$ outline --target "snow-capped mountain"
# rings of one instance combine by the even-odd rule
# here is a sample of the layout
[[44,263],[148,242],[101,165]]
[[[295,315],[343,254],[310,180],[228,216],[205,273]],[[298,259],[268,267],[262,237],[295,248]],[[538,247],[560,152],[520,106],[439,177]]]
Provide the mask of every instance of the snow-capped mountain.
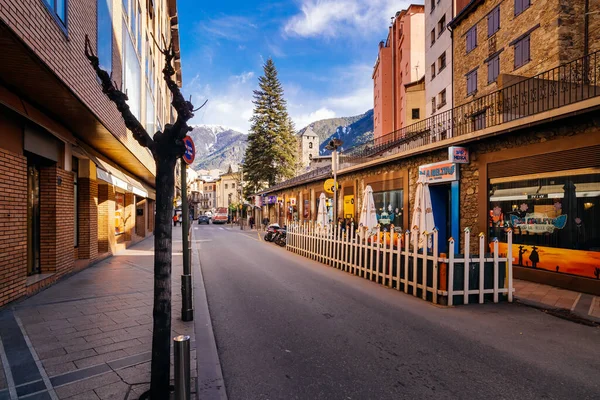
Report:
[[203,169],[213,169],[217,168],[226,171],[231,163],[236,165],[242,162],[246,147],[247,135],[229,128],[218,125],[195,125],[189,135],[193,139],[196,149],[196,157],[193,166],[194,170]]

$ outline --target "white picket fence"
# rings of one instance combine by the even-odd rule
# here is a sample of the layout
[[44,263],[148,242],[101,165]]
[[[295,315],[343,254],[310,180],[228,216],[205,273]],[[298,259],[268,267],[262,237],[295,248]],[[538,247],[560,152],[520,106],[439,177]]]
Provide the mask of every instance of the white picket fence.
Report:
[[[491,254],[485,253],[485,237],[482,232],[479,236],[479,255],[470,254],[470,231],[464,230],[464,253],[459,257],[455,255],[455,240],[450,238],[448,255],[438,254],[438,230],[426,235],[426,243],[431,243],[430,251],[418,248],[418,232],[406,232],[382,241],[379,229],[374,232],[361,234],[352,226],[345,232],[338,226],[323,227],[313,223],[295,223],[288,226],[286,248],[295,253],[400,291],[421,297],[436,304],[441,303],[451,305],[460,302],[467,304],[476,302],[483,303],[487,299],[497,303],[500,299],[500,295],[505,296],[510,303],[513,299],[512,242],[512,232],[508,231],[508,255],[499,255],[497,238],[492,240],[493,250]],[[368,235],[373,235],[371,241]]]

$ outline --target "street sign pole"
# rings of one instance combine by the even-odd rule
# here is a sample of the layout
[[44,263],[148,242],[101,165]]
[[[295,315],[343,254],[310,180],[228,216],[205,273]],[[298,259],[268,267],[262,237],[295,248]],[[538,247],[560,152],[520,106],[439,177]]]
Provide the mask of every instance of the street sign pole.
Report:
[[337,212],[337,158],[337,153],[338,155],[337,149],[332,152],[332,161],[333,173],[334,185],[333,190],[334,194],[333,205],[333,219],[332,223],[337,225],[337,217],[338,219]]
[[193,321],[193,315],[192,292],[191,267],[191,249],[189,240],[190,230],[189,208],[187,194],[187,165],[193,162],[195,155],[195,148],[191,138],[188,135],[184,140],[186,147],[186,151],[180,162],[181,164],[181,187],[182,209],[182,216],[183,220],[181,224],[182,230],[183,275],[181,277],[182,303],[181,317],[183,321]]

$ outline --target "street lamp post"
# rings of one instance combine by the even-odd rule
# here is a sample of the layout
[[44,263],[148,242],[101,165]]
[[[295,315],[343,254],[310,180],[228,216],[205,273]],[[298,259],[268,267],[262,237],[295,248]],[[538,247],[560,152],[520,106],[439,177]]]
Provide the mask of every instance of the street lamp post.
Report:
[[339,139],[335,138],[335,139],[331,140],[327,146],[325,146],[325,149],[332,151],[332,171],[334,182],[334,186],[333,190],[334,194],[333,205],[333,223],[337,223],[337,217],[338,219],[337,210],[338,203],[337,194],[337,180],[338,158],[338,148],[342,146],[343,142]]

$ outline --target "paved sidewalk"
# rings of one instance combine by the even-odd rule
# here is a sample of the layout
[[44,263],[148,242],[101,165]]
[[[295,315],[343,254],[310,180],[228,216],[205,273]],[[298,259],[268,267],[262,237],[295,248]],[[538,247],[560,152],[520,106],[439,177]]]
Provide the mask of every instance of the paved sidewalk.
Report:
[[522,302],[536,307],[553,310],[557,310],[570,313],[587,320],[600,323],[600,297],[582,293],[567,290],[547,285],[522,280],[514,279],[515,294],[515,298]]
[[[0,400],[11,399],[136,399],[149,388],[152,329],[153,281],[153,236],[138,244],[67,279],[28,299],[0,312],[0,330],[2,363],[0,363]],[[183,322],[180,318],[181,300],[180,277],[182,272],[181,229],[175,229],[173,233],[172,336],[187,334],[194,340],[194,322]],[[192,391],[195,391],[196,366],[195,343],[192,341]]]

